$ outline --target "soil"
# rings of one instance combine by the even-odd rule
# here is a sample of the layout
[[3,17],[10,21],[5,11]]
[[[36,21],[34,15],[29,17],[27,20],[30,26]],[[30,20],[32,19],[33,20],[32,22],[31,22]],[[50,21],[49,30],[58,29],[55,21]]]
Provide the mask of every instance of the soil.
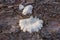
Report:
[[[60,1],[58,0],[0,0],[0,40],[60,40]],[[26,32],[23,32],[21,29],[20,31],[19,22],[20,19],[29,18],[31,15],[35,17],[35,16],[39,18],[40,19],[44,20],[44,24],[42,28],[39,32],[30,33]],[[26,15],[22,15],[22,11],[20,11],[18,7],[20,5],[18,4],[23,4],[25,6],[30,4],[34,6],[33,12],[30,16],[30,14]]]

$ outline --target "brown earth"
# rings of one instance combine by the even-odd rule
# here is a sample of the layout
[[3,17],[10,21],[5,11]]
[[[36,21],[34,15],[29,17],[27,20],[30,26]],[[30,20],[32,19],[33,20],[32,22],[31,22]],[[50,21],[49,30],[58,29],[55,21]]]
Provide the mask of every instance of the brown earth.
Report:
[[[60,40],[60,1],[58,0],[0,0],[0,40]],[[37,17],[44,20],[44,25],[42,29],[37,33],[35,32],[36,33],[31,33],[31,34],[27,32],[22,32],[24,31],[20,30],[20,28],[18,24],[19,24],[19,20],[21,19],[30,17],[32,14],[35,18],[36,15]],[[23,12],[19,10],[18,7],[19,4],[22,4],[26,6],[26,5],[30,4],[34,6],[33,13],[30,15],[22,15],[21,12]]]

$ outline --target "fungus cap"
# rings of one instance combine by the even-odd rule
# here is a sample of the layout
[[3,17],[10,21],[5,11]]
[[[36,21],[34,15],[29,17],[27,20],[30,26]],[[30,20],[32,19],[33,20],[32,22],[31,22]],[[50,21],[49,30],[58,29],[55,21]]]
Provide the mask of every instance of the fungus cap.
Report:
[[22,14],[24,15],[28,14],[32,14],[32,12],[33,6],[31,5],[27,5],[23,10]]
[[24,19],[19,20],[19,26],[22,28],[20,29],[24,31],[22,32],[26,32],[26,31],[30,33],[34,32],[38,32],[43,26],[43,20],[41,20],[38,18],[34,18],[31,16],[30,18]]
[[20,4],[19,5],[19,10],[20,10],[24,9],[24,5]]

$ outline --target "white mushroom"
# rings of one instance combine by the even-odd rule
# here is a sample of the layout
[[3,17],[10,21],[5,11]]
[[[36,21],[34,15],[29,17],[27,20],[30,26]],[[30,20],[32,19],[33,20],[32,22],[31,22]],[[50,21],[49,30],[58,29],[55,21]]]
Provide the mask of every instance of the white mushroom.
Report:
[[24,15],[28,14],[32,14],[32,12],[33,6],[31,5],[27,5],[23,10],[22,14]]
[[19,10],[20,10],[24,9],[24,5],[20,4],[19,5]]
[[26,31],[30,33],[34,32],[38,32],[39,30],[39,28],[40,30],[42,26],[43,28],[43,20],[41,20],[38,18],[34,18],[31,16],[30,18],[24,19],[19,20],[19,26],[22,28],[20,29],[24,31],[22,32],[26,32]]

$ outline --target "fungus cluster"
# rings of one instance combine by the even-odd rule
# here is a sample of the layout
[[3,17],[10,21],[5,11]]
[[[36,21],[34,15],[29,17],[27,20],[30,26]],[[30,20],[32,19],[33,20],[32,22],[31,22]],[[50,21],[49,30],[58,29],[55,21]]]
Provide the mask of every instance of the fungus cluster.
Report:
[[[23,32],[26,32],[26,31],[30,33],[32,33],[32,32],[38,32],[43,27],[43,20],[40,19],[36,17],[30,16],[30,18],[22,19],[19,20],[19,25],[22,31],[23,30]],[[20,8],[19,9],[21,9],[21,8],[24,10],[22,12],[23,15],[26,15],[26,14],[32,14],[33,6],[32,5],[27,5],[27,6],[25,6],[24,8],[22,8],[23,6],[19,6]]]
[[20,4],[19,6],[19,10],[22,10],[23,8],[22,14],[24,15],[28,14],[32,14],[33,6],[32,5],[28,5],[24,7],[24,5]]

